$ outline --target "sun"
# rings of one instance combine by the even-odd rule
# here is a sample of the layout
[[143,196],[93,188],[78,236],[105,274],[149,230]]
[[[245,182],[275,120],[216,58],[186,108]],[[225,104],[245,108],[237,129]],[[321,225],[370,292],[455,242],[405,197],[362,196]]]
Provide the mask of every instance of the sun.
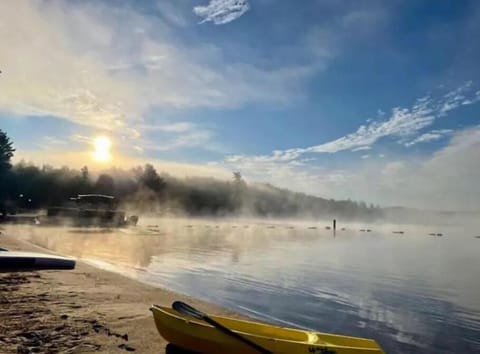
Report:
[[105,136],[99,136],[95,138],[93,143],[94,147],[93,157],[95,161],[102,162],[106,162],[110,160],[111,160],[111,154],[110,150],[112,144],[111,139]]

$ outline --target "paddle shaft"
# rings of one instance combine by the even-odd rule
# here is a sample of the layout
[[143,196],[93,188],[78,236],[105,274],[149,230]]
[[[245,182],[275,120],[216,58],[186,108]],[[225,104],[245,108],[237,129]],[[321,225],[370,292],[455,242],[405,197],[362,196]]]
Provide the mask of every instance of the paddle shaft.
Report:
[[176,301],[172,304],[172,308],[179,312],[193,317],[204,321],[210,324],[217,329],[225,334],[230,336],[257,350],[259,353],[266,354],[273,354],[272,352],[255,343],[233,331],[224,326],[211,318],[206,314],[196,309],[191,306],[180,301]]
[[255,349],[260,353],[265,354],[273,354],[272,352],[264,348],[244,337],[232,331],[209,317],[205,315],[203,318],[204,321],[210,324],[219,330],[228,335],[237,339],[238,340]]

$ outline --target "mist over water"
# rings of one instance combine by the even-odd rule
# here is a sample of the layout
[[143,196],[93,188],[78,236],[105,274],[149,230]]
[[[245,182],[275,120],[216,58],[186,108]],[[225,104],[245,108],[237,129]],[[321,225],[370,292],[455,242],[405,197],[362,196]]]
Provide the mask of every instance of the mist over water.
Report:
[[[331,222],[272,222],[264,220],[144,219],[136,229],[113,229],[36,227],[15,226],[9,232],[46,248],[77,257],[97,266],[133,277],[143,282],[165,287],[231,308],[248,315],[279,324],[376,339],[387,353],[480,353],[480,285],[478,279],[480,239],[475,238],[480,232],[471,226],[445,225],[437,227],[382,224],[338,224],[336,235],[326,228]],[[442,233],[442,237],[428,235]],[[394,235],[393,231],[405,231]]]

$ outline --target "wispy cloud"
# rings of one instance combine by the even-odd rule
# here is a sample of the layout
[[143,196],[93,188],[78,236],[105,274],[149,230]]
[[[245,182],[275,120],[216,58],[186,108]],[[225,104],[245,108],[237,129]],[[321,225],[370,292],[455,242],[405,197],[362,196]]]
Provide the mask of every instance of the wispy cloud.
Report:
[[37,145],[39,151],[44,150],[53,150],[58,151],[60,148],[63,152],[67,147],[71,149],[75,145],[83,146],[84,145],[93,145],[94,141],[94,138],[85,136],[80,134],[74,134],[69,136],[43,136],[41,140]]
[[[410,143],[425,143],[446,135],[456,134],[451,146],[441,151],[448,152],[448,159],[440,159],[442,152],[437,153],[433,159],[424,161],[421,184],[426,184],[429,178],[436,178],[430,173],[438,167],[431,168],[433,161],[438,160],[445,161],[438,168],[445,178],[437,183],[433,181],[431,189],[437,188],[436,193],[443,188],[451,166],[455,166],[453,150],[455,146],[468,146],[469,157],[478,145],[478,131],[461,134],[457,134],[448,129],[439,129],[424,133],[420,132],[435,122],[437,118],[442,117],[463,105],[471,104],[478,101],[476,92],[472,92],[471,84],[466,84],[453,95],[443,95],[438,98],[426,97],[419,99],[409,108],[392,108],[390,115],[382,113],[377,119],[370,120],[354,132],[338,139],[311,147],[276,150],[270,154],[253,156],[243,155],[228,156],[221,165],[227,168],[240,170],[249,179],[273,183],[280,186],[326,197],[360,199],[383,203],[388,203],[395,200],[406,205],[432,205],[426,198],[429,193],[423,193],[421,187],[416,189],[417,196],[404,191],[415,203],[410,202],[397,192],[410,185],[407,177],[415,174],[419,166],[412,163],[389,161],[383,153],[375,155],[369,153],[361,155],[361,160],[351,162],[342,170],[328,164],[324,166],[306,161],[303,155],[312,153],[331,154],[342,151],[368,151],[383,138],[391,137],[402,145]],[[456,102],[448,110],[444,109],[446,103]],[[470,144],[462,142],[462,137],[468,137]],[[460,197],[452,194],[452,200],[460,200]],[[464,97],[460,100],[457,92],[461,92]],[[451,205],[457,207],[453,201]]]
[[232,169],[238,168],[247,179],[272,183],[285,188],[329,198],[361,200],[387,205],[399,205],[448,210],[480,210],[480,200],[478,190],[478,181],[480,177],[480,125],[461,131],[454,132],[449,144],[430,156],[407,155],[394,157],[390,160],[383,154],[378,155],[379,159],[370,158],[348,164],[344,169],[330,168],[293,161],[278,162],[274,161],[258,161],[241,159],[235,164],[227,163],[225,167]]
[[198,147],[208,148],[207,144],[210,142],[212,136],[211,132],[204,130],[189,130],[168,137],[162,138],[157,138],[154,140],[150,140],[146,139],[141,142],[139,146],[143,151],[147,150],[152,151],[160,151],[162,152],[176,150],[181,148],[185,148]]
[[[249,156],[239,155],[231,156],[225,159],[229,162],[238,162],[244,160],[249,160],[259,162],[271,161],[282,162],[294,160],[307,153],[335,153],[348,150],[355,151],[368,150],[376,143],[383,138],[392,137],[400,139],[399,143],[406,144],[405,140],[414,136],[427,127],[432,125],[438,117],[444,116],[449,112],[462,106],[475,103],[480,100],[477,94],[472,92],[472,83],[469,82],[437,99],[428,96],[416,100],[412,107],[406,108],[397,107],[393,108],[389,117],[385,119],[384,114],[380,115],[381,120],[368,120],[366,124],[361,126],[354,132],[337,139],[318,145],[302,148],[295,148],[284,150],[274,150],[271,155]],[[424,142],[437,138],[427,135],[423,140],[414,142]],[[437,130],[435,134],[447,134],[446,130]]]
[[[480,148],[480,127],[476,126],[454,133],[448,145],[436,152],[430,157],[421,160],[405,158],[397,162],[394,167],[388,166],[388,172],[382,180],[376,182],[379,189],[374,192],[386,200],[394,200],[399,204],[433,208],[437,209],[480,210],[478,183],[480,176],[480,156],[478,152]],[[366,184],[371,183],[365,179]]]
[[212,143],[213,131],[195,123],[186,121],[178,122],[158,122],[147,125],[143,124],[138,126],[139,136],[136,140],[134,149],[137,153],[152,152],[163,152],[176,150],[180,149],[197,147],[206,150],[216,150],[219,148]]
[[221,163],[217,163],[216,166],[221,166],[228,170],[239,170],[250,181],[270,183],[280,187],[289,188],[297,191],[324,196],[333,196],[332,192],[336,192],[339,187],[345,183],[349,177],[349,172],[339,169],[327,169],[317,165],[312,164],[302,159],[297,160],[280,162],[271,160],[257,160],[241,158],[233,162],[227,161]]
[[195,6],[193,9],[194,13],[203,19],[200,23],[208,22],[210,21],[217,25],[226,24],[239,18],[250,9],[250,6],[248,0],[210,0],[209,4],[205,6]]
[[[194,109],[229,109],[257,103],[265,104],[284,105],[305,97],[307,80],[322,71],[328,64],[369,20],[361,16],[347,24],[340,20],[320,26],[311,27],[292,44],[303,59],[271,66],[257,65],[253,55],[235,59],[227,58],[220,45],[198,41],[190,41],[178,35],[178,26],[188,26],[188,15],[192,16],[190,1],[159,0],[155,2],[160,13],[158,17],[147,15],[126,3],[55,1],[37,1],[20,0],[13,2],[0,1],[0,12],[3,16],[0,28],[0,55],[3,74],[0,81],[0,111],[13,116],[52,116],[64,119],[91,130],[93,135],[98,131],[106,132],[117,138],[130,140],[133,151],[140,151],[145,130],[141,126],[161,132],[180,133],[185,130],[185,123],[162,123],[155,119],[155,126],[147,127],[146,118],[156,110],[182,111]],[[237,18],[249,8],[249,1],[211,1],[208,5],[197,7],[197,12],[205,14],[204,21],[223,22]],[[274,159],[290,160],[302,153],[296,149],[276,152]]]
[[450,111],[456,109],[462,105],[469,105],[477,102],[480,100],[480,96],[478,91],[475,95],[470,95],[470,97],[466,97],[466,93],[472,88],[473,82],[469,80],[467,83],[460,87],[444,95],[444,99],[443,102],[439,102],[438,110],[440,114],[445,115]]
[[175,122],[171,123],[162,124],[148,125],[142,125],[140,129],[141,129],[145,131],[156,131],[167,132],[180,133],[193,130],[195,126],[193,123],[189,122]]
[[443,129],[439,130],[433,130],[429,132],[425,133],[410,141],[403,144],[407,147],[409,147],[419,143],[424,143],[438,140],[454,132],[452,131],[454,130],[446,129]]
[[[132,149],[136,154],[142,154],[147,151],[158,151],[162,152],[175,150],[183,148],[200,147],[207,148],[213,135],[212,131],[200,127],[193,123],[189,122],[178,122],[174,123],[169,123],[146,125],[139,125],[135,131],[138,134],[132,137],[132,145],[127,147]],[[81,145],[92,145],[95,138],[79,134],[73,134],[64,140],[60,139],[54,139],[50,137],[46,137],[43,139],[51,145],[61,143],[66,144],[71,142]],[[156,136],[152,139],[152,132]]]
[[331,153],[363,147],[370,146],[375,143],[380,139],[389,136],[395,136],[400,137],[409,136],[432,124],[435,119],[435,111],[432,105],[433,101],[429,98],[418,99],[412,108],[401,108],[397,107],[392,110],[389,119],[382,121],[372,121],[366,125],[360,126],[357,131],[335,140],[305,149],[310,152],[323,153]]
[[153,16],[147,16],[127,5],[115,3],[115,11],[105,2],[35,1],[20,0],[13,2],[0,2],[2,21],[0,28],[0,57],[2,61],[2,77],[0,81],[0,110],[18,115],[50,115],[63,118],[78,124],[106,130],[124,132],[132,126],[141,124],[145,115],[157,107],[172,109],[211,108],[228,108],[237,107],[249,102],[273,102],[283,104],[301,96],[299,88],[312,72],[309,68],[292,65],[273,69],[260,68],[250,63],[225,60],[221,49],[212,44],[187,43],[177,35],[168,22]]
[[78,143],[86,144],[90,144],[93,142],[93,138],[78,134],[74,134],[69,137],[69,139],[70,141]]
[[40,145],[44,146],[46,146],[45,145],[50,147],[51,146],[57,147],[60,145],[65,145],[67,142],[64,140],[57,137],[51,136],[44,136],[43,139],[43,143]]
[[352,152],[356,152],[361,151],[371,150],[371,146],[359,146],[361,147],[357,147],[351,150]]

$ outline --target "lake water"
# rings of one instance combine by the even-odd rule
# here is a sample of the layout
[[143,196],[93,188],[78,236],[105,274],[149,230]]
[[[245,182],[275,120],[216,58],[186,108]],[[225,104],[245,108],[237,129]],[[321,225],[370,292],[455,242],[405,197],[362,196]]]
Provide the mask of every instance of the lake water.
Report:
[[[253,317],[284,325],[315,329],[320,331],[373,338],[389,353],[480,353],[480,238],[480,228],[447,226],[339,225],[336,234],[325,229],[326,223],[238,221],[163,219],[150,219],[133,229],[112,230],[29,227],[19,234],[35,243],[61,253],[78,257],[98,266],[125,274],[148,283],[164,287],[222,305]],[[442,232],[442,237],[427,235]],[[403,235],[392,232],[403,230]],[[371,232],[358,231],[369,228]]]

